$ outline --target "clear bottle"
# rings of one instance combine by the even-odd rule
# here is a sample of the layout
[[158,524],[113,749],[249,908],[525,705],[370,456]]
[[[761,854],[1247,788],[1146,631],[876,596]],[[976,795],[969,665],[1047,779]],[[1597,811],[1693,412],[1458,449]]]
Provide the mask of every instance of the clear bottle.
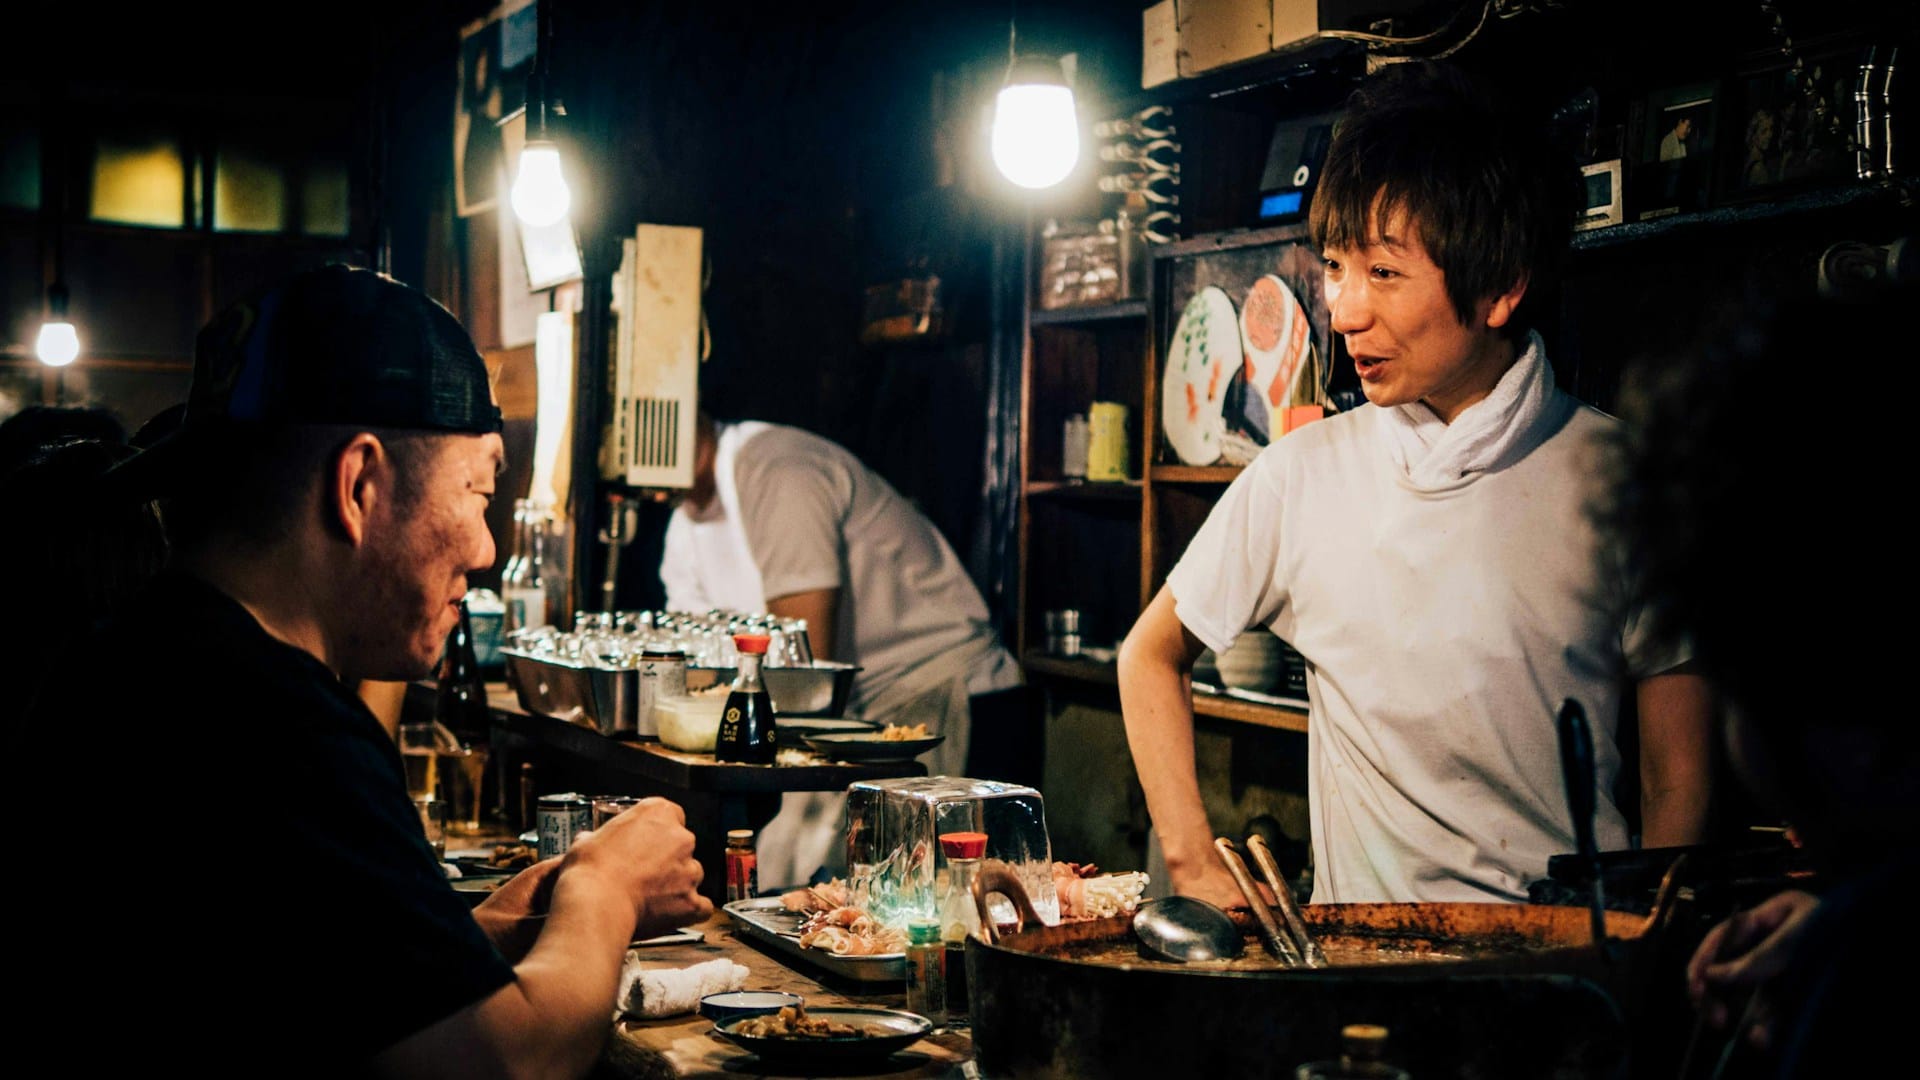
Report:
[[754,764],[773,764],[777,750],[777,739],[774,713],[770,698],[762,680],[761,666],[770,641],[766,635],[738,634],[733,638],[738,654],[738,673],[723,711],[716,739],[716,760]]
[[921,1015],[938,1027],[946,1021],[946,946],[942,939],[940,922],[932,919],[916,919],[909,923],[905,956],[906,966],[906,1010]]
[[947,861],[947,886],[941,901],[939,922],[944,943],[963,948],[968,936],[980,932],[978,909],[972,894],[973,884],[985,853],[987,834],[977,832],[950,832],[940,834],[938,839]]
[[726,902],[751,899],[758,893],[757,872],[757,854],[752,830],[736,829],[727,831],[726,837],[725,864],[727,877],[726,888]]
[[1411,1073],[1385,1062],[1384,1058],[1388,1029],[1382,1026],[1367,1024],[1351,1024],[1342,1029],[1343,1052],[1338,1059],[1309,1062],[1298,1066],[1294,1073],[1295,1080],[1411,1080]]
[[515,550],[503,572],[501,593],[506,610],[504,627],[506,633],[550,624],[544,566],[546,559],[544,522],[538,508],[531,500],[521,499],[515,503]]

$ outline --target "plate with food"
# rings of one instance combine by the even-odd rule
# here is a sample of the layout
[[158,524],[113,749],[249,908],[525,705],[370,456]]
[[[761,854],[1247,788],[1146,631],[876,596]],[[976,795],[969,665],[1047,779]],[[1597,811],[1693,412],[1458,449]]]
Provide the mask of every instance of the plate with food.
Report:
[[943,743],[946,736],[929,734],[925,724],[902,726],[888,724],[885,728],[871,731],[802,735],[802,741],[818,753],[844,761],[897,761],[911,759]]
[[874,722],[854,719],[803,717],[776,717],[777,730],[802,735],[861,733],[881,731],[881,725]]
[[1161,414],[1167,441],[1182,463],[1207,466],[1221,459],[1227,429],[1225,411],[1227,395],[1245,359],[1234,304],[1226,292],[1215,286],[1207,286],[1194,295],[1181,314],[1169,344],[1161,388]]
[[783,1008],[771,1015],[738,1017],[715,1026],[720,1035],[767,1061],[806,1067],[879,1060],[906,1048],[931,1032],[933,1025],[926,1017],[901,1010],[862,1007],[810,1008],[800,1005]]
[[1240,403],[1242,413],[1234,419],[1267,440],[1283,434],[1282,418],[1287,407],[1299,403],[1300,385],[1315,368],[1311,323],[1299,299],[1279,276],[1269,274],[1261,276],[1250,288],[1240,310],[1239,328],[1244,352],[1243,378],[1248,385]]

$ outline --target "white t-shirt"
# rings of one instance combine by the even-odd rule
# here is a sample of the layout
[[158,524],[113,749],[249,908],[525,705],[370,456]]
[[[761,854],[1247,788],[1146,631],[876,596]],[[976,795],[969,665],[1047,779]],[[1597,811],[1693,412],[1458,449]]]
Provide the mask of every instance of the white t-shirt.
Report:
[[1247,628],[1263,624],[1304,654],[1309,669],[1308,797],[1317,902],[1523,900],[1527,883],[1544,875],[1548,857],[1575,847],[1556,740],[1556,716],[1566,697],[1580,701],[1592,724],[1598,770],[1597,842],[1602,849],[1626,847],[1629,834],[1610,793],[1621,763],[1615,736],[1622,693],[1632,681],[1665,671],[1686,658],[1674,650],[1655,656],[1628,613],[1624,578],[1605,556],[1587,508],[1600,476],[1598,438],[1614,421],[1555,389],[1520,460],[1422,491],[1392,461],[1386,411],[1370,405],[1305,427],[1268,447],[1226,491],[1168,579],[1182,624],[1217,653]]
[[[733,478],[745,539],[767,600],[823,589],[840,589],[833,658],[863,666],[853,690],[853,708],[861,706],[926,657],[995,636],[984,602],[954,551],[930,521],[850,452],[828,440],[791,426],[759,425],[735,453]],[[696,521],[686,503],[672,517],[661,570],[670,609],[701,609],[730,591],[725,582],[701,580],[716,573],[717,560],[698,558],[699,550],[718,547],[719,531],[726,526],[720,499],[714,499]],[[968,691],[975,695],[1019,686],[1022,677],[1010,654],[996,644],[968,672]]]

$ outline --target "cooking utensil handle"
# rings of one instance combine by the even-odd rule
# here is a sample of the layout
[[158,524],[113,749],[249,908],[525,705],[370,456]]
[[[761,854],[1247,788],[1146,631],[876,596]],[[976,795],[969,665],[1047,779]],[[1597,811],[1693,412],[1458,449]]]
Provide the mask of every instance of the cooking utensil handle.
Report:
[[1287,929],[1291,934],[1306,965],[1314,968],[1326,966],[1327,961],[1324,951],[1313,938],[1291,889],[1281,873],[1269,847],[1261,836],[1255,834],[1248,838],[1246,845],[1263,877],[1273,891]]
[[1276,923],[1270,908],[1261,895],[1246,865],[1229,838],[1219,837],[1213,842],[1223,861],[1246,897],[1263,939],[1274,956],[1287,966],[1298,966],[1301,962],[1301,957],[1292,940]]
[[1015,934],[1024,931],[1030,922],[1034,926],[1044,925],[1044,921],[1032,904],[1024,885],[1008,864],[1000,860],[987,860],[981,865],[972,882],[972,894],[979,916],[981,937],[989,944],[997,943],[999,936],[998,927],[990,912],[988,897],[996,893],[1007,897],[1015,911]]
[[1578,852],[1588,867],[1592,878],[1591,916],[1593,940],[1597,944],[1605,940],[1604,904],[1602,874],[1594,832],[1594,818],[1596,810],[1596,783],[1594,753],[1591,733],[1583,707],[1573,698],[1564,701],[1558,716],[1558,730],[1563,770]]

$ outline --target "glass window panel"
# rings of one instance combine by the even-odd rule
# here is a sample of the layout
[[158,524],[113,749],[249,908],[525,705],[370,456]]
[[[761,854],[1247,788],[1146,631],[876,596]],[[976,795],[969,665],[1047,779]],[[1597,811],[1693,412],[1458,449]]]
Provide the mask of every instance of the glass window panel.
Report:
[[30,210],[39,208],[41,162],[39,133],[34,127],[11,122],[0,122],[0,205]]
[[214,227],[216,231],[239,232],[284,232],[288,222],[288,185],[285,166],[273,157],[243,146],[223,146],[217,156],[214,179]]
[[302,193],[302,230],[307,236],[345,237],[350,231],[350,187],[348,171],[344,163],[336,159],[320,159],[311,163],[305,175]]
[[115,134],[102,134],[95,143],[90,217],[97,221],[179,228],[183,226],[187,171],[177,138],[162,134]]

